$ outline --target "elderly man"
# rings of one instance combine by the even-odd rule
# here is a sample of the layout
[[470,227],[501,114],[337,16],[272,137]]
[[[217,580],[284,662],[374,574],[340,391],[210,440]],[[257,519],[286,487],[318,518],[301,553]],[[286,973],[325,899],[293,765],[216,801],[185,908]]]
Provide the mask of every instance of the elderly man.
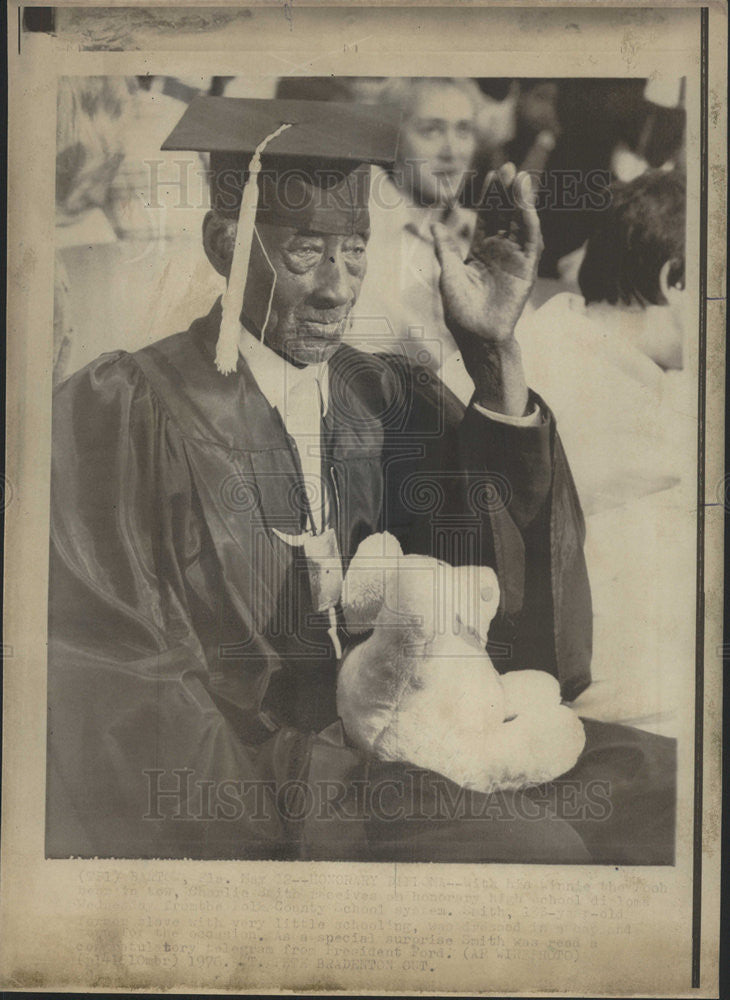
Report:
[[[340,620],[338,559],[346,567],[360,540],[381,529],[397,534],[405,548],[496,566],[503,596],[490,638],[503,669],[537,665],[557,675],[568,698],[589,684],[590,613],[579,504],[550,412],[526,386],[513,331],[535,275],[540,229],[527,192],[500,236],[479,228],[468,265],[442,228],[433,230],[441,267],[444,313],[477,389],[467,410],[430,373],[401,358],[364,355],[341,343],[366,270],[369,165],[392,163],[398,122],[350,105],[205,98],[192,103],[166,147],[211,150],[213,208],[203,230],[211,264],[229,278],[224,301],[186,331],[133,354],[107,354],[60,386],[55,399],[50,576],[48,854],[144,857],[587,861],[604,857],[637,862],[671,860],[671,747],[610,726],[593,731],[574,778],[582,790],[632,764],[607,812],[624,825],[619,835],[610,821],[599,828],[584,811],[577,821],[538,803],[539,822],[514,806],[476,822],[440,809],[443,787],[428,785],[429,773],[367,759],[350,747],[335,712],[336,671],[347,637]],[[466,811],[488,804],[491,797],[472,795]]]

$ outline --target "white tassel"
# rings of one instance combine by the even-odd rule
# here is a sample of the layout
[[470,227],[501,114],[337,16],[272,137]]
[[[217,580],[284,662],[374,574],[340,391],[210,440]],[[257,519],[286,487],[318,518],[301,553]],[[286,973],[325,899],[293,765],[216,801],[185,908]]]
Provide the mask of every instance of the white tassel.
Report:
[[269,142],[291,126],[283,123],[256,147],[249,166],[249,176],[243,189],[235,244],[227,287],[222,303],[222,317],[215,359],[216,367],[222,375],[234,373],[237,366],[240,323],[240,316],[246,284],[258,201],[258,179],[261,168],[261,156]]

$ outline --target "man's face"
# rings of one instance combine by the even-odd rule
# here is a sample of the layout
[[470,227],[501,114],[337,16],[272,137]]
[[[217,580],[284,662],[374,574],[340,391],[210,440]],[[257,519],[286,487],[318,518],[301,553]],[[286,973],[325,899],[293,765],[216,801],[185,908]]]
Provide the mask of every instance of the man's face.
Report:
[[467,95],[453,85],[421,83],[416,88],[412,110],[401,131],[396,174],[402,175],[404,187],[417,203],[431,205],[449,205],[456,199],[463,183],[465,173],[469,169],[475,148],[474,117],[472,105]]
[[272,306],[264,337],[267,345],[298,366],[321,363],[328,360],[339,346],[346,331],[349,315],[359,293],[366,270],[366,246],[368,234],[354,235],[333,235],[302,231],[294,228],[260,224],[257,229],[276,275]]

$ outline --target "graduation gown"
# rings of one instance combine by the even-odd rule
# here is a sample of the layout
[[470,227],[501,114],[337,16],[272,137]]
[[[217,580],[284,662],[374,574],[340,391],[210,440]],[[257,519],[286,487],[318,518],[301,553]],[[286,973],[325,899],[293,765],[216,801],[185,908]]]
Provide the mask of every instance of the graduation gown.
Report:
[[[221,311],[219,305],[188,330],[135,353],[106,354],[59,386],[54,400],[49,608],[47,855],[216,858],[399,857],[415,828],[380,827],[369,813],[356,821],[334,822],[322,797],[375,779],[380,765],[349,748],[335,711],[336,662],[321,617],[313,613],[302,553],[280,540],[275,530],[298,534],[304,524],[296,459],[280,417],[263,396],[242,359],[234,376],[221,376],[212,364]],[[494,661],[500,670],[537,666],[558,676],[565,698],[573,698],[590,683],[591,607],[582,549],[584,521],[552,417],[535,428],[513,428],[462,406],[435,377],[396,358],[373,357],[343,345],[330,361],[330,407],[323,427],[324,473],[345,568],[360,541],[375,531],[392,530],[407,550],[430,552],[455,563],[479,561],[496,567],[503,597],[489,637]],[[561,860],[586,860],[584,842],[559,818],[551,841],[549,816],[540,835],[528,827],[527,861],[539,842]],[[452,860],[485,860],[515,850],[514,829],[470,832]],[[438,830],[434,857],[443,855],[444,824]],[[426,850],[423,829],[415,839]]]

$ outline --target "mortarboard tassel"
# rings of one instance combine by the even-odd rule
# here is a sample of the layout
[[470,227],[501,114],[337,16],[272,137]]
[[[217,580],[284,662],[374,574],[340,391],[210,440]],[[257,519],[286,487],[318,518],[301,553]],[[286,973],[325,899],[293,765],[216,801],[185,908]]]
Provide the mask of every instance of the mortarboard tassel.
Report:
[[245,289],[258,202],[258,179],[261,168],[261,156],[269,142],[289,128],[292,124],[283,124],[271,133],[256,147],[248,168],[249,175],[242,192],[235,244],[227,287],[222,303],[222,317],[215,359],[216,366],[221,374],[232,374],[237,368],[240,317]]

